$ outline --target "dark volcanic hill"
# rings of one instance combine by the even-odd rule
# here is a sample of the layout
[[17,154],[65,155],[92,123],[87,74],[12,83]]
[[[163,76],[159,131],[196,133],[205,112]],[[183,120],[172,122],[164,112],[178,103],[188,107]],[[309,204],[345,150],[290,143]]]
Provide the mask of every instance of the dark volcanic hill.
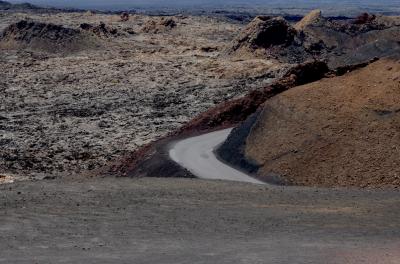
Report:
[[365,14],[353,20],[333,20],[322,17],[321,11],[315,10],[296,24],[291,24],[281,17],[271,17],[261,16],[257,17],[241,31],[228,50],[228,53],[240,56],[251,56],[273,58],[283,62],[298,63],[311,59],[325,60],[332,69],[341,66],[366,62],[376,57],[382,57],[392,55],[400,52],[400,19],[396,17],[380,16]]
[[248,168],[257,169],[257,173],[261,179],[281,182],[293,185],[324,186],[356,186],[360,187],[393,186],[400,186],[400,170],[398,164],[400,153],[400,59],[383,59],[361,69],[340,77],[329,78],[289,90],[267,101],[258,115],[253,116],[233,132],[218,152],[226,160],[243,166],[243,159],[247,161]]

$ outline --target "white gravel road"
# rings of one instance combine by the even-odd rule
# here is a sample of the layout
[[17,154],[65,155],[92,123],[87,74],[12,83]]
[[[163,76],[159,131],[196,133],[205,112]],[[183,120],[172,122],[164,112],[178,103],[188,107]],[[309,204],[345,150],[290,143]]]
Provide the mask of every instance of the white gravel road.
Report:
[[173,160],[188,170],[196,176],[204,179],[225,180],[245,182],[260,184],[266,184],[220,161],[215,155],[214,150],[219,145],[226,140],[232,129],[226,129],[224,130],[218,131],[190,138],[177,142],[170,150],[169,154],[172,160]]

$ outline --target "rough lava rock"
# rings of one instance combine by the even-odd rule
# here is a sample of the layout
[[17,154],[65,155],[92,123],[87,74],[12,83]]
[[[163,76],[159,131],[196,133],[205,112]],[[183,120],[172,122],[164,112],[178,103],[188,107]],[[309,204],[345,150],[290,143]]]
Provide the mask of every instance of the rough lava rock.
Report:
[[79,30],[65,27],[58,25],[25,20],[22,20],[7,27],[3,32],[0,39],[0,48],[5,49],[27,49],[36,50],[53,53],[73,52],[96,47],[96,40],[89,36],[81,33]]

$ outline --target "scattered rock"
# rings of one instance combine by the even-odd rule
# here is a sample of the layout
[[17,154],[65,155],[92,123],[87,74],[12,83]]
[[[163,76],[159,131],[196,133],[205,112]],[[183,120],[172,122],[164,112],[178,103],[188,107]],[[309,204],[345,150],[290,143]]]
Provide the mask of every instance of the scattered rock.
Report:
[[123,12],[120,16],[120,20],[121,22],[125,22],[129,21],[130,17],[129,13],[125,12]]
[[136,33],[133,28],[129,28],[131,27],[127,28],[122,29],[129,34],[132,35],[136,34]]
[[218,50],[218,48],[216,47],[204,46],[206,47],[201,47],[200,51],[201,50],[203,52],[213,52]]
[[15,180],[12,176],[8,175],[6,175],[0,174],[0,185],[2,184],[6,184],[13,183]]

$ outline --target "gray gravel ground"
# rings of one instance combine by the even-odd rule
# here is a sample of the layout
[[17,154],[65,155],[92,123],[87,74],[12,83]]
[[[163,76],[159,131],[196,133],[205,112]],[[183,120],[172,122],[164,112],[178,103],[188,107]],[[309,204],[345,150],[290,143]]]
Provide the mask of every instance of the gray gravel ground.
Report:
[[0,263],[301,263],[397,263],[400,258],[400,192],[393,190],[336,190],[262,186],[241,183],[180,179],[153,179],[99,178],[75,180],[71,178],[62,180],[26,182],[0,186]]

